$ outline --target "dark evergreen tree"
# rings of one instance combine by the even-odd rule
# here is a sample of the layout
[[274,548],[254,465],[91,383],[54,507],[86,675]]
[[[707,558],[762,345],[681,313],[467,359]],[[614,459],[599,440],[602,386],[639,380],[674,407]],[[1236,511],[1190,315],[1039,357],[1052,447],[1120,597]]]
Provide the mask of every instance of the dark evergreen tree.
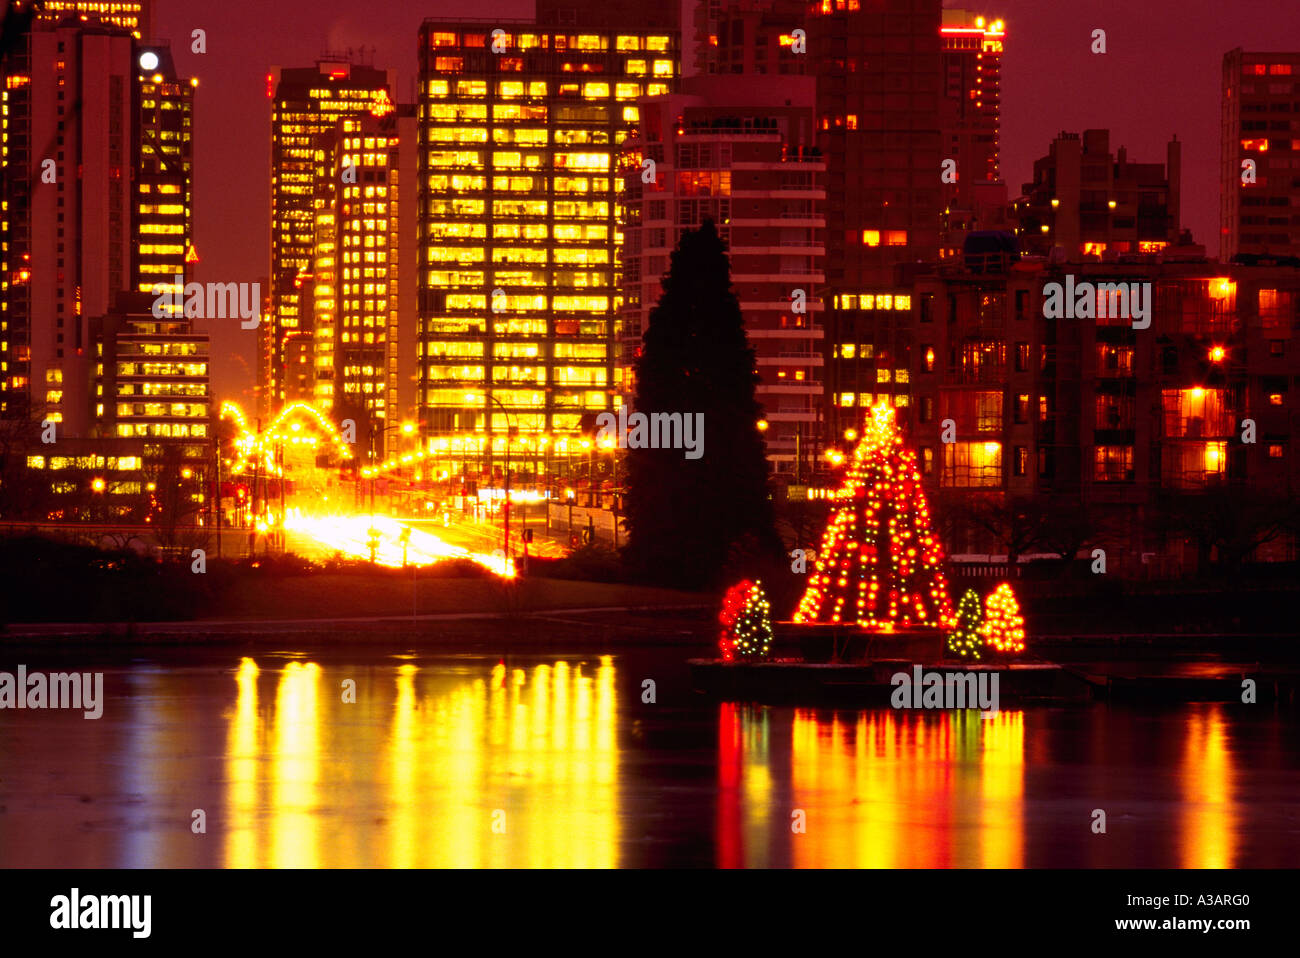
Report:
[[636,369],[635,412],[703,414],[703,444],[700,458],[687,458],[683,449],[633,448],[629,441],[626,520],[630,540],[624,554],[633,573],[644,580],[691,588],[717,585],[723,574],[756,574],[778,557],[781,549],[768,490],[765,445],[757,424],[763,413],[754,395],[758,380],[754,352],[748,341],[739,304],[731,287],[729,258],[714,225],[706,221],[702,228],[684,233],[662,281],[663,293],[650,315]]

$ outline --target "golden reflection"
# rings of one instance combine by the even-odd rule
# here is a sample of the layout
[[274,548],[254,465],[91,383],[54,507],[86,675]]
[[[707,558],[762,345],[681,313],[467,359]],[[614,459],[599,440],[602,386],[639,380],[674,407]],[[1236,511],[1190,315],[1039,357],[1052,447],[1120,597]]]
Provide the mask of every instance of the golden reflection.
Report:
[[979,831],[981,850],[980,868],[1017,868],[1023,865],[1024,712],[1018,711],[999,711],[980,718],[983,737],[981,792],[980,800],[981,816]]
[[829,714],[795,709],[791,734],[791,807],[806,811],[807,834],[790,833],[791,864],[797,867],[1020,867],[1023,863],[1023,712],[1000,712],[986,718],[975,711],[924,713],[886,711]]
[[258,835],[255,820],[259,813],[258,790],[258,766],[260,751],[260,730],[257,683],[259,670],[253,659],[244,657],[235,675],[237,686],[236,706],[228,734],[226,772],[229,788],[227,803],[226,862],[229,867],[247,868],[260,866]]
[[[355,672],[290,661],[281,673],[272,711],[259,717],[258,665],[245,658],[235,675],[236,697],[227,739],[228,806],[231,824],[225,847],[226,865],[289,867],[613,867],[619,864],[618,786],[615,675],[611,657],[604,656],[595,664],[560,662],[520,670],[502,663],[466,674],[423,672],[409,661],[357,688],[357,703],[344,703],[336,690]],[[335,791],[372,787],[361,800],[333,800]],[[376,740],[366,716],[389,716]],[[493,831],[495,812],[504,813],[504,832]]]
[[320,760],[317,690],[322,668],[314,663],[289,662],[283,670],[277,691],[272,730],[274,749],[271,759],[270,838],[272,867],[314,868],[321,864],[317,845],[319,826],[317,790]]
[[1235,771],[1228,743],[1221,705],[1216,703],[1199,708],[1190,716],[1180,778],[1184,793],[1181,839],[1179,843],[1180,866],[1184,868],[1224,869],[1234,867],[1236,856],[1237,809],[1233,796]]

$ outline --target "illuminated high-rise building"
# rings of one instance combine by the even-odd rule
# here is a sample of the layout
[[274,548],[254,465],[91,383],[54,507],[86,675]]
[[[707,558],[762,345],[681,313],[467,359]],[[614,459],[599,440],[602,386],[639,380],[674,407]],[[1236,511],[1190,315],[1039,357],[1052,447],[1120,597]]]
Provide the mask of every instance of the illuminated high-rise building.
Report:
[[139,155],[134,182],[134,224],[135,242],[132,267],[132,289],[147,293],[160,283],[175,297],[173,309],[179,311],[179,290],[175,276],[188,278],[189,266],[197,257],[193,245],[192,142],[193,94],[198,81],[177,78],[169,46],[141,47],[136,52],[137,79],[139,94]]
[[[711,219],[728,248],[732,280],[760,377],[755,394],[763,406],[768,460],[776,475],[807,481],[817,454],[822,404],[821,293],[825,247],[825,163],[813,148],[814,81],[809,77],[719,75],[687,77],[679,93],[640,100],[640,136],[629,142],[628,219],[625,241],[623,364],[630,371],[652,312],[662,293],[661,279],[683,232]],[[652,184],[642,181],[642,161],[654,159],[657,174]]]
[[1000,175],[1001,63],[1006,34],[1004,21],[959,9],[944,9],[941,30],[943,85],[942,109],[944,174],[942,223],[939,255],[942,259],[960,255],[971,231],[1011,230],[1007,187]]
[[536,471],[553,445],[578,432],[583,417],[616,407],[622,398],[617,377],[615,326],[620,311],[621,187],[617,166],[622,144],[638,122],[638,97],[672,92],[679,71],[675,31],[542,27],[530,22],[425,20],[420,33],[419,277],[421,434],[426,450],[458,472],[464,462],[510,458],[512,470]]
[[[167,45],[140,44],[129,29],[96,19],[91,8],[123,5],[81,4],[90,14],[35,21],[23,42],[5,58],[3,99],[4,227],[0,269],[0,399],[4,416],[56,422],[59,438],[147,439],[150,454],[158,454],[157,440],[206,441],[206,338],[194,336],[187,321],[160,324],[151,332],[121,318],[120,297],[127,292],[152,302],[155,284],[174,285],[176,275],[185,276],[192,235],[191,151],[193,82],[178,78]],[[202,407],[187,405],[185,428],[122,432],[137,407],[167,405],[164,390],[150,380],[157,343],[188,338],[187,350],[202,352]],[[127,341],[139,332],[139,365],[146,380],[120,383],[111,358],[137,349]],[[160,412],[160,423],[182,412],[174,406]],[[180,394],[193,395],[192,382]]]
[[415,234],[398,217],[414,215],[414,204],[405,207],[399,202],[404,179],[414,180],[414,169],[402,170],[403,155],[414,167],[415,123],[413,110],[402,108],[379,119],[369,114],[341,119],[333,131],[317,136],[315,149],[316,233],[313,272],[313,399],[318,408],[339,420],[353,418],[361,435],[373,432],[375,454],[382,457],[396,444],[390,431],[411,404],[413,390],[403,403],[403,369],[409,356],[408,379],[414,372],[414,296],[403,304],[403,287],[414,288],[413,249],[403,250],[402,236]]
[[999,181],[1001,86],[1001,62],[1005,37],[1005,22],[957,9],[945,9],[943,13],[941,35],[943,79],[943,149],[945,159],[956,160],[956,181],[947,193],[952,202],[964,206],[971,202],[971,184]]
[[1270,53],[1250,52],[1237,48],[1224,55],[1222,81],[1221,230],[1220,259],[1226,262],[1239,255],[1270,257],[1300,257],[1300,122],[1295,117],[1295,103],[1300,97],[1300,52]]
[[826,260],[827,440],[836,442],[849,429],[860,428],[863,402],[882,393],[900,407],[907,403],[911,265],[938,259],[943,196],[940,174],[943,148],[941,0],[819,0],[808,15],[807,47],[817,84],[818,142],[827,164],[827,256]]
[[315,137],[334,130],[340,119],[368,114],[383,116],[393,111],[391,73],[339,59],[323,59],[313,67],[277,70],[267,76],[267,91],[271,101],[271,248],[269,357],[258,368],[269,371],[270,382],[259,383],[266,413],[290,401],[311,400],[315,382],[312,365],[313,341],[309,307],[313,289],[311,271],[316,227],[313,154]]
[[205,462],[211,411],[209,349],[209,335],[193,331],[192,321],[181,317],[156,318],[153,314],[153,296],[148,293],[119,294],[111,312],[91,320],[96,349],[94,379],[97,430],[99,436],[143,440],[145,460],[163,458],[163,445],[179,449],[183,458]]
[[93,349],[86,319],[106,313],[118,292],[131,288],[134,249],[132,167],[137,157],[139,117],[135,103],[137,70],[134,41],[129,32],[113,27],[67,19],[61,23],[36,22],[23,42],[5,58],[3,101],[3,243],[0,279],[0,415],[59,422],[59,436],[87,436],[92,417],[89,389]]

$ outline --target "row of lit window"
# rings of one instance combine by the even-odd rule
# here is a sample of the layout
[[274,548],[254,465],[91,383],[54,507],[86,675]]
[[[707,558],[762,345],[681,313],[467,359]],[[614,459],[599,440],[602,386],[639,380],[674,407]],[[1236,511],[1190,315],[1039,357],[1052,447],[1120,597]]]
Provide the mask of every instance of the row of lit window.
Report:
[[853,310],[857,309],[866,310],[887,310],[906,311],[911,309],[911,296],[898,294],[876,294],[866,293],[856,294],[846,293],[833,296],[833,302],[836,309]]
[[121,363],[117,364],[117,373],[118,377],[152,376],[168,377],[177,376],[206,376],[208,372],[207,363]]
[[[606,296],[573,296],[555,295],[550,298],[550,309],[562,312],[606,312],[610,305],[610,298]],[[490,297],[491,305],[498,312],[508,311],[513,312],[544,311],[548,309],[547,296],[538,294],[502,295]],[[445,306],[449,309],[482,310],[488,309],[489,297],[481,294],[447,294]]]
[[[447,47],[489,45],[498,50],[554,49],[561,52],[567,49],[594,51],[609,51],[609,37],[602,35],[535,34],[531,33],[513,34],[502,30],[492,34],[490,38],[480,34],[465,34],[463,38],[454,31],[435,31],[430,33],[429,46],[435,49]],[[661,35],[644,36],[616,35],[614,49],[621,52],[633,52],[643,50],[650,52],[669,52],[671,42],[670,37]]]
[[838,393],[838,405],[845,408],[850,408],[856,406],[867,408],[874,406],[879,402],[891,402],[898,407],[906,407],[909,403],[909,397],[904,394],[889,394],[885,393],[874,395],[870,393],[859,394],[850,392]]
[[[492,396],[508,408],[519,407],[545,407],[548,394],[545,390],[492,389]],[[478,402],[471,400],[463,389],[430,389],[425,391],[426,400],[430,405],[462,408],[479,406]],[[562,393],[552,393],[553,405],[582,404],[589,408],[601,409],[608,400],[608,394],[603,391],[589,391],[584,394],[578,393],[567,396]]]
[[128,471],[140,469],[143,461],[137,456],[106,457],[101,455],[87,455],[78,457],[54,456],[48,458],[41,456],[27,456],[27,468],[59,470],[72,468],[77,469],[108,469],[118,471]]
[[[560,367],[551,369],[550,382],[557,384],[575,386],[606,386],[607,370],[601,367]],[[471,381],[484,379],[486,367],[465,365],[457,366],[430,364],[425,366],[427,379],[431,381],[446,381],[450,380]],[[510,366],[498,365],[492,367],[492,378],[494,382],[513,381],[526,381],[543,383],[547,381],[547,366]]]
[[139,403],[119,402],[116,407],[118,417],[135,417],[146,416],[155,417],[170,416],[186,418],[202,418],[207,416],[209,406],[205,403]]
[[[565,336],[603,338],[608,334],[608,320],[588,317],[585,321],[576,318],[556,319],[550,323],[544,319],[530,319],[511,317],[503,320],[493,320],[491,327],[494,335],[518,337]],[[487,320],[481,317],[435,317],[425,321],[426,334],[434,336],[457,335],[482,335],[486,330]],[[616,298],[615,309],[620,304]]]

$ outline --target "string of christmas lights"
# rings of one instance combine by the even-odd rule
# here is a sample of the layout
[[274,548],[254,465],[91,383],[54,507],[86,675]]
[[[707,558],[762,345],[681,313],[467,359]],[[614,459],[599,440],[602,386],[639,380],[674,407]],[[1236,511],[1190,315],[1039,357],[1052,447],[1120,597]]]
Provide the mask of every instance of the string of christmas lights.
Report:
[[732,661],[738,656],[742,658],[759,658],[768,656],[773,637],[769,602],[760,583],[743,580],[728,590],[724,597],[719,619],[723,627],[719,641],[720,652],[724,661]]
[[1001,653],[1017,654],[1025,649],[1024,619],[1019,612],[1019,606],[1011,587],[1008,583],[1002,583],[986,598],[984,622],[981,628],[981,634],[986,644]]
[[944,628],[954,623],[952,608],[943,568],[943,548],[934,533],[914,451],[906,446],[896,424],[893,407],[883,403],[871,409],[842,486],[834,498],[840,501],[824,534],[814,570],[793,619],[797,623],[848,624],[879,631],[914,628]]
[[968,589],[959,602],[956,613],[956,625],[949,635],[947,645],[949,652],[957,655],[964,659],[980,660],[983,640],[980,630],[983,622],[983,609],[981,600],[976,590]]

